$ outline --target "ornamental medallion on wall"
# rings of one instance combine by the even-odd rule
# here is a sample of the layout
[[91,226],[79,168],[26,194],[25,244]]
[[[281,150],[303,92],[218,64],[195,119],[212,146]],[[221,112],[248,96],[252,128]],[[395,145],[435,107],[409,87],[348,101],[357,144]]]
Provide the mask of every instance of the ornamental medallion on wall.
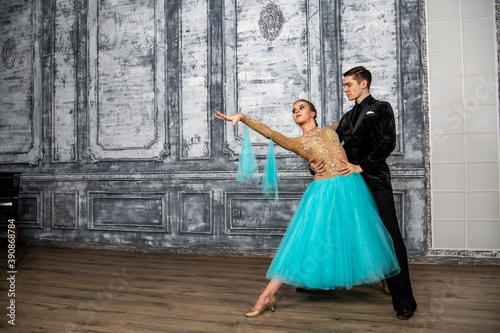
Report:
[[11,69],[16,65],[18,56],[17,49],[17,40],[13,37],[11,37],[4,41],[2,48],[1,57],[3,66],[8,69]]
[[271,2],[266,5],[266,6],[262,11],[260,15],[259,24],[260,30],[263,37],[270,41],[272,41],[277,38],[280,34],[283,28],[284,20],[283,13],[279,6]]

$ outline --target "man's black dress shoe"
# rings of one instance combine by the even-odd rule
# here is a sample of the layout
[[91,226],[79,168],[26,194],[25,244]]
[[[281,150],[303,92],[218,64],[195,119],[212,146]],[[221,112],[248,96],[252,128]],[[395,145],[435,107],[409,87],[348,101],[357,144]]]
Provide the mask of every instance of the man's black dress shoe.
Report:
[[414,316],[414,311],[406,308],[402,308],[402,309],[397,310],[397,318],[403,320],[407,320]]

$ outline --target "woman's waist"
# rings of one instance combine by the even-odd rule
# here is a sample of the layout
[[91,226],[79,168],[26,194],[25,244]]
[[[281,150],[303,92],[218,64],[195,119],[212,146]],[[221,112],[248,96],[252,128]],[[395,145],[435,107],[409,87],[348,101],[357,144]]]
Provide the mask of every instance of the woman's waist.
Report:
[[343,177],[344,175],[336,171],[330,171],[332,172],[326,171],[321,174],[322,175],[315,174],[314,181],[320,180],[324,180],[341,176]]

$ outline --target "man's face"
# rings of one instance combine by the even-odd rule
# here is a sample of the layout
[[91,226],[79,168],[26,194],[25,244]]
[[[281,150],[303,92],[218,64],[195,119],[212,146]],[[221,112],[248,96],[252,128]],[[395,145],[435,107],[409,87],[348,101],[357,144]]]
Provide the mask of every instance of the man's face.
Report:
[[343,83],[344,87],[344,93],[346,93],[346,95],[349,101],[358,100],[358,99],[363,93],[363,89],[366,85],[366,80],[361,81],[361,83],[359,83],[352,77],[354,76],[346,76]]

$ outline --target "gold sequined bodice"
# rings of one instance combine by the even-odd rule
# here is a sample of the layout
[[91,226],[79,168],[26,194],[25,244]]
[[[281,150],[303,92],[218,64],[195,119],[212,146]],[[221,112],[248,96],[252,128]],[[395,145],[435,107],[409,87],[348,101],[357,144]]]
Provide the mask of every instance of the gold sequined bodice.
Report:
[[258,121],[243,115],[241,121],[251,128],[285,149],[295,152],[302,157],[307,160],[313,159],[316,163],[324,159],[326,166],[326,171],[320,176],[316,174],[314,179],[326,179],[340,175],[337,170],[340,165],[340,160],[348,161],[345,152],[339,140],[337,134],[331,125],[323,128],[317,128],[310,131],[301,137],[293,138],[286,137],[278,132],[272,130],[264,124]]

